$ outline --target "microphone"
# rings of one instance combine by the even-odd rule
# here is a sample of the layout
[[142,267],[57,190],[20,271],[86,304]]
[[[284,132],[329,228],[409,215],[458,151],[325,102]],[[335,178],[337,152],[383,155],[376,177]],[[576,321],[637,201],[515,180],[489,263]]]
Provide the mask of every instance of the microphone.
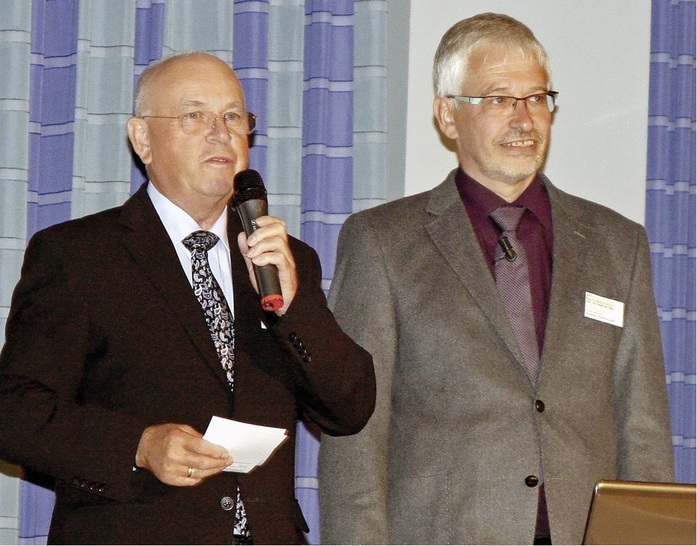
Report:
[[[268,206],[267,193],[261,177],[257,171],[248,168],[236,174],[234,180],[234,193],[233,204],[237,210],[247,236],[249,236],[258,229],[256,222],[257,218],[267,215]],[[261,306],[266,311],[275,311],[283,306],[283,298],[276,266],[272,265],[258,266],[254,265],[254,272],[261,299]]]
[[498,243],[502,249],[504,253],[505,259],[510,262],[512,262],[516,259],[517,255],[516,251],[514,250],[507,237],[503,236],[498,241]]

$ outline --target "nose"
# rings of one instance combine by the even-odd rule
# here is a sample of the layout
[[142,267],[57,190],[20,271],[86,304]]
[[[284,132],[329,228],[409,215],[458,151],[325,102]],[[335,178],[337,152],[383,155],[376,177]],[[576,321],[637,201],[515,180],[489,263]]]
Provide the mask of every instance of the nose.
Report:
[[230,140],[231,136],[229,131],[224,121],[221,116],[217,116],[212,119],[212,121],[208,135],[208,136],[218,140],[226,141]]
[[534,124],[528,108],[527,102],[522,99],[517,99],[513,105],[513,109],[511,113],[511,125],[517,127],[522,127],[525,129],[530,129]]
[[527,104],[525,100],[526,99],[517,98],[513,97],[514,101],[512,107],[513,110],[516,110],[520,102],[523,102],[527,110]]

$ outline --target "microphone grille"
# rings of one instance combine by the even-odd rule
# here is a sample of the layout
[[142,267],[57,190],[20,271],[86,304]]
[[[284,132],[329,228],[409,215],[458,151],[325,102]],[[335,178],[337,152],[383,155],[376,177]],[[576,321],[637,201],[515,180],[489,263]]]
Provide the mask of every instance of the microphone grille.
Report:
[[239,172],[235,175],[234,182],[234,191],[238,193],[249,189],[256,188],[264,190],[264,184],[261,176],[256,170],[248,169]]

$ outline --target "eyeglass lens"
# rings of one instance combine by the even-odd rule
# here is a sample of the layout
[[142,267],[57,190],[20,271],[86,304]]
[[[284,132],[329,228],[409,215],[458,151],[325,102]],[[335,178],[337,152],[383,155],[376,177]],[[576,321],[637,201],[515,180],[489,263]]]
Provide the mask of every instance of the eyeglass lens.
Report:
[[199,134],[211,130],[217,121],[223,122],[229,131],[239,134],[249,134],[254,128],[256,124],[256,116],[251,113],[247,113],[240,115],[232,114],[228,114],[220,116],[210,112],[197,111],[180,116],[183,131],[188,134]]

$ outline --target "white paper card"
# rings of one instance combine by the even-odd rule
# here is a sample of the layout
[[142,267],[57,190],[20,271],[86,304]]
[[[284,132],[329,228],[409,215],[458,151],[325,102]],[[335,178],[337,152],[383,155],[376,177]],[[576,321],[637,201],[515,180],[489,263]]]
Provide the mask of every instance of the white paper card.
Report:
[[255,425],[213,416],[203,437],[207,441],[226,448],[234,459],[234,463],[224,470],[230,472],[247,473],[257,466],[264,464],[271,455],[287,438],[287,433],[285,429]]
[[623,327],[624,313],[624,303],[619,301],[586,292],[585,295],[585,309],[584,316],[588,318],[596,320],[616,326]]

